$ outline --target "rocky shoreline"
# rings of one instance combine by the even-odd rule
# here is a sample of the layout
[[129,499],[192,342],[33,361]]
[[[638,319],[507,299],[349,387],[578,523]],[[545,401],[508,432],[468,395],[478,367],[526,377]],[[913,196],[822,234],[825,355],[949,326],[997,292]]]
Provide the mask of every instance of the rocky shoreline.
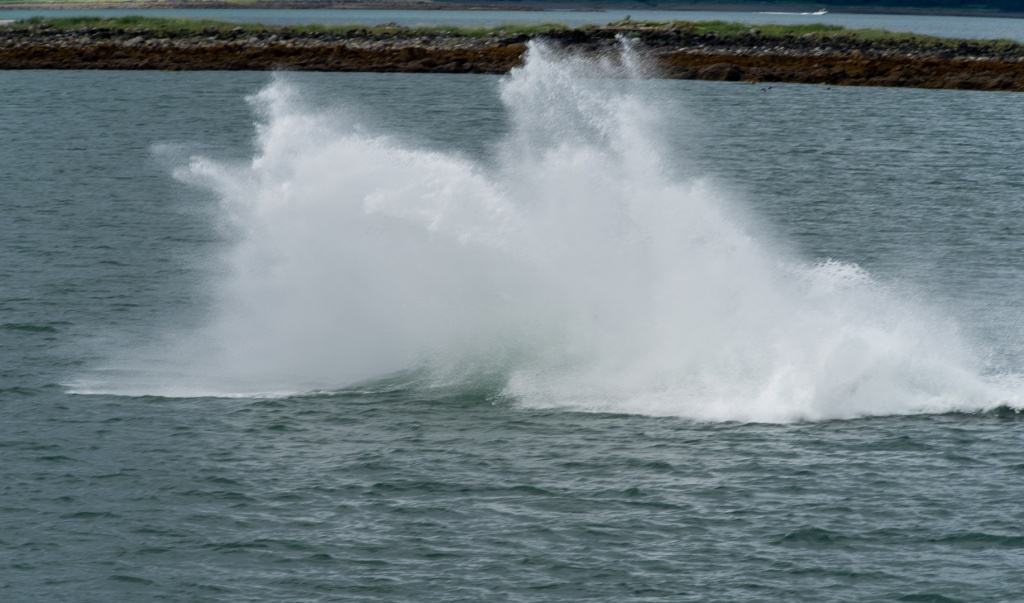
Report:
[[555,29],[539,34],[507,34],[499,30],[480,36],[441,30],[425,32],[400,28],[355,29],[347,32],[307,31],[264,27],[205,28],[197,31],[156,30],[95,25],[69,29],[41,24],[28,27],[0,26],[0,69],[290,70],[452,73],[503,73],[520,64],[530,39],[541,38],[574,52],[593,53],[609,52],[621,38],[629,38],[650,60],[655,77],[713,80],[1024,91],[1024,45],[1001,42],[919,40],[898,38],[868,39],[851,32],[838,34],[766,35],[754,28],[737,36],[695,31],[691,24],[681,23],[659,26],[623,24],[575,29]]

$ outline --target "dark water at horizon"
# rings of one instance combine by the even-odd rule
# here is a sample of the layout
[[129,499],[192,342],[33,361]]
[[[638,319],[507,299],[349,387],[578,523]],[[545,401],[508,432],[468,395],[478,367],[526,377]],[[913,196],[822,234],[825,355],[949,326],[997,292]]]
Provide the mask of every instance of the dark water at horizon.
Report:
[[[266,73],[0,72],[0,351],[0,599],[27,601],[1014,601],[1024,589],[1023,422],[1013,410],[982,405],[954,412],[782,423],[704,422],[646,412],[580,412],[574,407],[537,408],[495,395],[487,383],[421,389],[398,379],[286,397],[174,397],[73,393],[76,381],[103,360],[208,320],[220,258],[234,243],[213,190],[184,183],[171,174],[197,155],[244,167],[257,151],[252,112],[244,99],[272,82]],[[774,85],[650,81],[649,99],[664,111],[660,128],[678,178],[697,177],[736,205],[753,230],[788,256],[856,263],[879,281],[957,324],[993,374],[1021,372],[1024,241],[1024,116],[1018,94]],[[309,106],[349,109],[368,132],[389,132],[404,145],[497,163],[498,143],[512,128],[496,77],[389,74],[290,74]],[[303,178],[347,167],[327,161]]]

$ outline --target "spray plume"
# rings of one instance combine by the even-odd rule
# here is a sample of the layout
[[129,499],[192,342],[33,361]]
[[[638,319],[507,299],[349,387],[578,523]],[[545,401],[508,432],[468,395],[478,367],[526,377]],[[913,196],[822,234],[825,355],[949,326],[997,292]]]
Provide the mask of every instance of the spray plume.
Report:
[[217,285],[216,308],[207,327],[161,347],[159,367],[139,383],[103,386],[108,391],[170,395],[283,395],[321,389],[336,389],[405,370],[423,387],[480,387],[523,406],[676,416],[699,420],[784,421],[988,408],[1016,400],[1005,386],[981,376],[979,365],[952,325],[886,289],[857,266],[830,260],[814,264],[792,261],[731,215],[727,200],[706,181],[673,177],[669,157],[657,142],[660,120],[636,79],[645,68],[631,48],[605,59],[570,56],[534,42],[524,65],[502,81],[501,95],[513,126],[492,166],[451,154],[405,146],[385,135],[367,134],[341,118],[304,110],[287,83],[279,79],[257,95],[259,154],[242,169],[196,158],[178,176],[216,190],[237,237],[226,258],[228,277]]

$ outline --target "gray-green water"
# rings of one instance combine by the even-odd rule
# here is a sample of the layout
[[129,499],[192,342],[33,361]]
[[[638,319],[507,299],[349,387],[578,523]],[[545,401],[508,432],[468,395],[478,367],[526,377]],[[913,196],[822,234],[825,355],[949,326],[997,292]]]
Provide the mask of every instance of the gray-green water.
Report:
[[[955,398],[963,412],[917,412],[892,399],[866,412],[883,416],[844,420],[843,393],[806,422],[777,397],[780,423],[688,419],[686,407],[614,404],[615,413],[563,401],[559,389],[530,389],[522,399],[501,392],[502,371],[428,387],[403,377],[288,396],[160,397],[175,380],[131,382],[136,394],[74,393],[100,369],[131,372],[135,352],[159,359],[159,343],[177,329],[204,329],[234,298],[217,287],[236,280],[229,260],[250,217],[225,221],[224,192],[255,180],[268,199],[307,189],[328,200],[350,194],[330,187],[301,188],[324,172],[352,170],[325,140],[289,140],[285,155],[318,162],[307,173],[286,162],[246,176],[251,156],[276,157],[264,139],[258,149],[246,95],[282,87],[265,74],[0,72],[0,504],[0,599],[18,601],[1013,601],[1024,588],[1019,568],[1024,558],[1024,423],[997,398]],[[856,263],[900,302],[920,307],[937,330],[955,323],[985,380],[1020,371],[1024,178],[1024,116],[1017,94],[867,89],[655,81],[623,84],[658,109],[654,124],[671,181],[687,183],[697,176],[759,243],[778,257]],[[412,171],[452,156],[483,174],[503,163],[515,108],[499,99],[500,77],[297,73],[286,77],[312,107],[328,108],[366,133],[390,132],[395,140],[356,149],[436,149],[435,154],[398,156]],[[183,172],[192,156],[212,157],[229,184],[198,186]],[[312,278],[336,276],[339,265],[381,261],[368,254],[326,258]],[[312,226],[286,246],[335,250]],[[316,112],[303,108],[269,120],[281,136],[306,126],[286,120]],[[92,389],[114,392],[125,373],[115,371]],[[328,310],[313,318],[328,332],[337,314]],[[897,381],[883,366],[850,367]],[[526,127],[526,143],[553,144]],[[329,232],[329,212],[311,215]],[[277,359],[259,338],[246,342]],[[582,379],[571,362],[565,380]]]

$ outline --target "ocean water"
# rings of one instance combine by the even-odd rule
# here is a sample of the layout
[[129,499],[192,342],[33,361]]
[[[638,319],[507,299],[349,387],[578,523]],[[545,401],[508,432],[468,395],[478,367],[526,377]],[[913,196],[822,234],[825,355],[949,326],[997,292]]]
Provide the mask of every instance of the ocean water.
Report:
[[0,599],[12,601],[1012,601],[1024,587],[1022,403],[1024,116],[1016,94],[648,80],[643,57],[629,50],[595,63],[534,46],[526,67],[506,77],[459,75],[0,71],[0,460]]
[[584,11],[551,10],[535,11],[417,10],[246,9],[125,9],[0,10],[0,20],[15,20],[36,17],[74,17],[85,16],[118,17],[132,15],[171,18],[206,19],[242,23],[259,23],[281,25],[303,25],[313,23],[375,25],[394,22],[402,25],[455,26],[474,26],[493,27],[511,23],[559,23],[574,27],[592,24],[603,25],[629,17],[634,20],[659,21],[687,20],[692,21],[711,21],[716,20],[754,24],[809,24],[824,23],[859,29],[885,29],[890,31],[969,39],[1005,39],[1024,41],[1024,19],[995,17],[957,17],[925,15],[859,14],[833,12],[823,15],[782,10],[761,12],[722,11],[650,10],[623,9]]

